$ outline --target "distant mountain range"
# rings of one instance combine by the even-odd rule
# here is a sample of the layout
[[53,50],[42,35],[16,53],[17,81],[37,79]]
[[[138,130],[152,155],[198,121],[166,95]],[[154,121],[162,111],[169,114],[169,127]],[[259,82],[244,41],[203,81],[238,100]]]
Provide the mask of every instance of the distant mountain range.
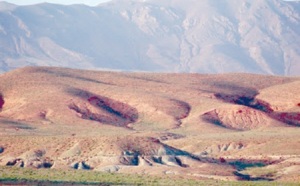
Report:
[[18,6],[4,2],[0,2],[0,71],[4,72],[23,66],[56,66],[89,69],[101,69],[135,71],[168,72],[224,73],[229,72],[244,72],[281,75],[300,75],[300,2],[290,2],[279,0],[151,0],[114,0],[95,7],[91,7],[83,5],[73,5],[67,6],[46,3],[28,6]]

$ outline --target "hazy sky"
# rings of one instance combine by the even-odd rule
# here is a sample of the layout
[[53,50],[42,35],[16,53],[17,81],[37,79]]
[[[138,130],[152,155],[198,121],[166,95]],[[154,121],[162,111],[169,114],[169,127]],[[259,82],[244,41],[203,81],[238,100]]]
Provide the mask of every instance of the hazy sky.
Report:
[[109,0],[4,0],[4,1],[15,4],[20,5],[25,5],[41,3],[45,2],[59,4],[86,4],[92,6],[94,6],[104,2],[111,1]]
[[[19,5],[23,5],[34,4],[46,2],[50,3],[61,4],[86,4],[91,6],[95,6],[101,3],[106,2],[111,0],[4,0],[4,1],[15,4]],[[289,0],[291,1],[293,0]],[[3,0],[0,0],[1,1]]]

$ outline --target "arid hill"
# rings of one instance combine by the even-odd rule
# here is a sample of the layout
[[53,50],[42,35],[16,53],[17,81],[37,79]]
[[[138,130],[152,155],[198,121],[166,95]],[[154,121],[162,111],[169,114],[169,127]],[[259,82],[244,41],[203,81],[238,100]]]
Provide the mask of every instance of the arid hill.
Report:
[[300,181],[300,78],[294,78],[245,74],[226,74],[216,75],[182,74],[138,73],[90,71],[44,67],[28,67],[0,75],[0,165],[11,166],[58,169],[86,169],[94,171],[119,172],[155,175],[171,174],[195,179]]

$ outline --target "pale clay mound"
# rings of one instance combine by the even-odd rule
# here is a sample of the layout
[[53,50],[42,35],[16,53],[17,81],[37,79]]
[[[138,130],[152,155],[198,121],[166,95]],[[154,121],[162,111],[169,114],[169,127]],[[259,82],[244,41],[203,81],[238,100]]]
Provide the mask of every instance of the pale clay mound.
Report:
[[[98,171],[164,175],[179,175],[194,179],[247,180],[270,180],[299,181],[298,164],[300,153],[299,127],[300,117],[299,95],[297,91],[300,87],[300,78],[290,78],[244,74],[202,75],[198,74],[158,74],[84,71],[58,68],[28,67],[0,75],[0,165],[8,166],[60,169],[82,169]],[[252,169],[253,165],[263,165],[266,172],[273,167],[279,170],[269,175],[259,175]]]
[[259,128],[274,126],[280,125],[279,123],[274,120],[270,118],[267,114],[261,111],[257,110],[244,106],[233,106],[229,105],[231,106],[227,106],[215,109],[212,111],[205,113],[202,117],[203,119],[207,121],[230,129],[243,130],[249,130]]

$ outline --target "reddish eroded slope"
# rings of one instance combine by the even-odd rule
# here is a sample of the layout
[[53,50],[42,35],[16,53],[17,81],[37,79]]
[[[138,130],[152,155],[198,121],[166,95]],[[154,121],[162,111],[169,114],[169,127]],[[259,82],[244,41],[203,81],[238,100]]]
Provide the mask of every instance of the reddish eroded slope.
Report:
[[5,102],[2,95],[0,93],[0,111],[3,107]]
[[68,92],[74,96],[81,98],[80,99],[82,100],[77,103],[73,100],[73,102],[69,104],[69,108],[73,110],[80,115],[81,118],[84,119],[95,121],[106,124],[110,124],[110,125],[127,127],[128,124],[136,122],[138,118],[138,111],[134,108],[129,105],[100,95],[96,95],[86,91],[77,89],[73,89]]
[[273,114],[273,117],[280,121],[284,122],[285,123],[293,126],[297,126],[300,127],[300,112],[280,112],[282,113],[277,113]]
[[205,120],[214,124],[227,128],[237,130],[248,130],[260,128],[273,126],[277,126],[278,124],[279,123],[274,120],[273,120],[265,113],[261,111],[253,109],[249,107],[243,106],[224,106],[226,107],[221,107],[209,112],[208,112],[201,116]]
[[[2,104],[0,115],[0,165],[56,169],[61,168],[85,169],[101,171],[126,172],[152,174],[175,174],[200,179],[204,178],[228,180],[234,180],[240,177],[252,178],[239,172],[234,176],[233,172],[240,171],[241,166],[253,166],[251,158],[263,162],[266,156],[284,156],[285,160],[300,154],[299,127],[299,95],[296,91],[300,89],[299,78],[291,78],[245,74],[231,74],[211,75],[189,74],[134,73],[91,71],[43,67],[28,67],[0,75],[0,88]],[[287,176],[280,172],[279,176]]]
[[300,126],[300,109],[299,105],[300,95],[299,93],[300,81],[295,81],[293,82],[284,84],[270,87],[262,90],[260,94],[256,97],[259,99],[269,103],[270,107],[274,112],[270,116],[280,121],[290,125],[293,126]]
[[[291,116],[282,110],[278,115],[274,116],[272,104],[267,100],[255,98],[260,96],[260,89],[264,90],[268,87],[283,85],[294,82],[298,79],[262,76],[245,74],[211,75],[189,74],[152,74],[85,71],[58,68],[30,67],[10,72],[2,76],[0,80],[0,91],[7,96],[5,101],[6,109],[1,114],[2,118],[39,123],[54,123],[83,125],[88,122],[106,124],[116,126],[129,127],[136,130],[161,130],[172,129],[184,126],[193,131],[201,124],[210,123],[218,123],[232,129],[249,130],[261,127],[272,126],[272,120],[279,120],[278,116],[285,119],[284,123],[289,123],[297,119],[297,112],[293,112]],[[225,110],[218,106],[224,102],[232,106]],[[199,120],[199,113],[210,115],[208,119]],[[209,124],[201,126],[203,131],[210,128]],[[235,105],[242,105],[241,109],[236,109]],[[78,121],[78,116],[83,119]],[[270,126],[266,121],[271,121]]]
[[[280,122],[288,125],[296,126],[300,126],[300,109],[297,108],[297,102],[300,98],[297,88],[300,88],[300,82],[296,81],[291,83],[283,84],[269,88],[267,88],[261,92],[254,90],[241,89],[236,92],[236,94],[216,93],[215,97],[220,100],[231,105],[226,108],[218,108],[212,111],[210,111],[202,115],[202,119],[209,122],[225,127],[233,129],[242,130],[249,130],[263,127],[272,125],[277,127]],[[244,107],[237,110],[238,109],[233,109],[234,105],[240,105]],[[278,90],[274,91],[274,87],[282,87]],[[286,93],[285,90],[290,90]],[[286,88],[291,87],[293,88]]]

